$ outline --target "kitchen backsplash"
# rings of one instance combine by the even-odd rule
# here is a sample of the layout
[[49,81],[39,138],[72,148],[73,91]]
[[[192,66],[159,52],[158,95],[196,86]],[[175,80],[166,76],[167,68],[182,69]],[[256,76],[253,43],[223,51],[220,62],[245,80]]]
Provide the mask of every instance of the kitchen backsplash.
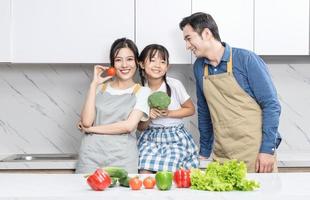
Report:
[[[93,65],[81,64],[8,64],[2,63],[0,66],[0,90],[1,94],[0,103],[0,154],[29,153],[76,153],[79,149],[81,134],[76,127],[79,118],[79,114],[87,92],[92,76]],[[269,68],[276,86],[282,107],[282,111],[279,131],[283,137],[283,141],[278,151],[278,155],[290,160],[284,155],[292,155],[296,153],[310,153],[310,66],[305,64],[271,64]],[[195,84],[191,65],[173,65],[169,72],[170,76],[180,79],[187,89],[187,90],[196,104],[195,89]],[[192,133],[197,144],[199,140],[199,135],[197,129],[197,117],[196,115],[185,120],[185,124]]]

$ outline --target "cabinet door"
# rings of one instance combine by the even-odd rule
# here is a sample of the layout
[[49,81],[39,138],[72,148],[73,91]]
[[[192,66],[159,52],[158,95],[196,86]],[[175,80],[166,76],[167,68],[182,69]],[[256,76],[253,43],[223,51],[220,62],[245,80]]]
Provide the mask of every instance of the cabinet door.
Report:
[[10,21],[11,9],[10,0],[1,0],[0,3],[0,62],[10,62]]
[[255,3],[255,51],[261,55],[305,55],[309,54],[309,0],[257,0]]
[[13,28],[13,61],[27,63],[88,63],[109,62],[109,53],[110,47],[114,40],[121,37],[127,37],[134,40],[134,0],[112,0],[114,1],[106,0],[12,0],[13,18],[12,24]]
[[185,63],[191,63],[191,56],[190,52],[186,50],[185,41],[184,43],[182,31],[179,28],[179,22],[185,17],[191,15],[191,0],[155,0],[136,0],[136,42],[140,51],[147,45],[155,43],[161,44],[167,48],[170,54],[170,63],[176,64]]
[[253,50],[253,16],[254,18],[253,9],[253,0],[215,0],[192,0],[193,13],[198,12],[204,12],[209,14],[213,17],[216,22],[218,26],[221,39],[223,42],[227,42],[230,46],[248,49],[249,50]]

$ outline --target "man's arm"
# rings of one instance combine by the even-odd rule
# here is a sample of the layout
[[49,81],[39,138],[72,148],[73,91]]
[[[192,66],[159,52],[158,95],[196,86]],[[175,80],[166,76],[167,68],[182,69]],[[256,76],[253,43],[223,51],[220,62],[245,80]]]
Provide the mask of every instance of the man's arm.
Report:
[[214,138],[213,133],[213,127],[211,121],[210,113],[209,110],[203,91],[203,70],[198,71],[198,67],[196,62],[194,68],[194,73],[196,80],[196,89],[198,113],[198,126],[200,134],[200,155],[207,158],[209,157],[212,151],[213,141]]
[[279,120],[281,111],[281,107],[277,97],[277,93],[270,76],[266,65],[262,59],[254,54],[249,57],[248,72],[248,79],[250,87],[254,95],[257,102],[260,106],[262,110],[262,133],[263,131],[262,139],[262,143],[260,149],[257,161],[257,172],[268,172],[272,171],[273,164],[272,160],[274,152],[276,148],[277,140],[277,133],[279,124]]

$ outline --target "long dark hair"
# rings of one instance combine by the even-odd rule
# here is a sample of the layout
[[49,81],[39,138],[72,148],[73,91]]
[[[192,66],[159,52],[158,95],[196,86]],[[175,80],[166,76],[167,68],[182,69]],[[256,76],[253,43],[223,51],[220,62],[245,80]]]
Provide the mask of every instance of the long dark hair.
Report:
[[[147,60],[145,59],[149,59],[149,61],[158,53],[161,58],[167,62],[167,65],[169,65],[169,53],[167,49],[163,46],[158,44],[150,44],[143,49],[139,57],[139,61],[143,63]],[[143,87],[145,83],[144,68],[143,70],[140,66],[139,69],[141,80]],[[167,84],[166,73],[163,78],[167,87],[167,93],[171,98],[171,89],[168,83]]]
[[184,27],[189,24],[194,30],[196,32],[201,36],[202,33],[205,28],[208,28],[211,32],[213,34],[214,38],[220,42],[221,42],[221,39],[219,33],[218,27],[215,21],[211,15],[206,13],[201,12],[197,12],[187,17],[183,18],[181,22],[179,24],[180,29],[183,30]]
[[133,52],[135,61],[136,67],[139,68],[138,60],[139,54],[138,49],[136,45],[132,40],[125,38],[122,38],[115,40],[112,45],[110,51],[110,60],[111,66],[114,66],[114,60],[115,58],[118,54],[120,50],[120,49],[124,48],[128,48]]

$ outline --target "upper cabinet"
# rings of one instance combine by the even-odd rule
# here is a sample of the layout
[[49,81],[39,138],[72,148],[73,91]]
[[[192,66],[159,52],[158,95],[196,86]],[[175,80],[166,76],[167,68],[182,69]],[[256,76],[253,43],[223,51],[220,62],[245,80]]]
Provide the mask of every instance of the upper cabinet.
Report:
[[309,55],[309,0],[257,0],[255,3],[255,52],[261,55]]
[[11,13],[11,9],[10,0],[0,0],[0,62],[10,62],[10,37],[10,25]]
[[154,43],[160,44],[164,46],[168,49],[170,56],[170,63],[178,64],[183,63],[191,63],[191,56],[190,52],[186,50],[185,41],[184,43],[182,31],[179,28],[179,22],[185,17],[191,15],[191,0],[155,0],[136,0],[136,42],[138,47],[140,51],[147,45]]
[[222,41],[227,42],[230,46],[248,49],[253,51],[253,25],[254,15],[253,11],[254,9],[253,0],[215,0],[192,0],[192,12],[204,12],[209,14],[213,17],[216,22],[219,29],[219,33]]
[[109,53],[110,47],[114,40],[121,37],[126,37],[134,40],[134,0],[112,0],[114,1],[106,0],[12,0],[12,38],[13,42],[12,49],[12,61],[19,63],[109,63]]

